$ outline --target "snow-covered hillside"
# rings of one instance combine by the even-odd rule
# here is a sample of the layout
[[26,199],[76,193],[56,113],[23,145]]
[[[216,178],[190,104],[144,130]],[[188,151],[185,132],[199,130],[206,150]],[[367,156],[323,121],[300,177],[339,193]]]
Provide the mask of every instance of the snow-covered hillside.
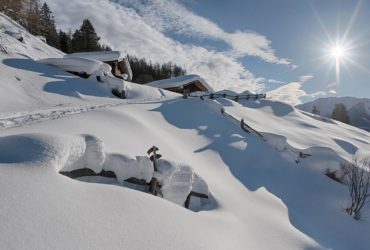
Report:
[[312,112],[314,105],[318,109],[321,115],[327,117],[331,117],[332,112],[335,107],[336,104],[341,103],[345,105],[348,111],[350,109],[357,104],[364,101],[365,101],[369,100],[365,98],[359,99],[361,98],[349,97],[329,97],[325,98],[320,98],[310,102],[298,105],[296,107],[307,112]]
[[[370,152],[370,134],[362,130],[300,111],[287,104],[269,100],[235,102],[227,99],[205,100],[198,98],[184,99],[180,96],[150,87],[128,84],[130,99],[125,100],[114,98],[105,86],[93,80],[82,79],[33,60],[42,57],[54,57],[60,52],[51,49],[5,17],[1,16],[8,28],[1,30],[2,45],[9,53],[0,52],[0,210],[0,249],[248,249],[368,249],[370,245],[368,234],[370,227],[368,207],[361,221],[356,221],[342,210],[349,200],[347,187],[324,176],[326,169],[337,170],[340,162],[351,160],[351,153],[366,154]],[[149,180],[153,173],[148,164],[147,151],[154,144],[163,156],[160,164],[163,198],[128,188],[121,180],[137,176]],[[189,189],[209,190],[209,199],[194,212],[180,205]],[[114,171],[116,178],[70,178],[59,173],[83,168]],[[24,44],[7,36],[7,29],[18,29],[29,37]],[[30,59],[24,55],[24,48],[39,48],[42,56],[29,54]],[[248,133],[239,127],[241,118],[257,132]],[[300,153],[313,155],[306,158],[300,157]]]
[[307,112],[312,112],[315,106],[320,115],[322,116],[330,118],[334,109],[336,104],[341,103],[345,105],[347,109],[350,120],[350,124],[357,127],[370,131],[370,99],[365,98],[345,97],[330,97],[326,98],[320,98],[314,101],[307,103],[298,105],[297,108]]

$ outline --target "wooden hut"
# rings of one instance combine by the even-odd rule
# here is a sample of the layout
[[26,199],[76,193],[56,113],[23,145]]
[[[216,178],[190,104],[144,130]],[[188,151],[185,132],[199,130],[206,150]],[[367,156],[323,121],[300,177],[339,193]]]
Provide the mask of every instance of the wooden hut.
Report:
[[65,56],[65,58],[83,58],[97,60],[105,63],[111,66],[112,70],[111,72],[115,77],[123,79],[128,81],[132,81],[133,74],[128,60],[121,52],[117,51],[97,51],[95,52],[89,52],[73,53]]
[[213,92],[213,89],[208,85],[204,79],[197,75],[184,75],[186,76],[182,76],[161,80],[152,82],[145,84],[148,86],[155,87],[182,94],[186,93],[199,92]]

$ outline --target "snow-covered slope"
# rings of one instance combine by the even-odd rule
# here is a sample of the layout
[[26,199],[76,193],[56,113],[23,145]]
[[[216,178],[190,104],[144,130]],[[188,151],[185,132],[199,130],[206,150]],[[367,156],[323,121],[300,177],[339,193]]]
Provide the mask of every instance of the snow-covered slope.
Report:
[[[17,23],[2,13],[0,13],[0,51],[4,52],[4,51],[10,54],[18,54],[27,57],[35,59],[39,59],[47,57],[61,57],[65,54],[52,47],[43,42],[40,38],[33,36]],[[24,39],[22,43],[16,39],[21,37]]]
[[331,116],[336,104],[341,103],[345,105],[347,109],[350,120],[351,125],[370,131],[370,108],[369,110],[370,103],[370,99],[366,98],[344,97],[329,97],[327,98],[320,98],[312,102],[307,103],[298,105],[297,108],[307,112],[312,112],[314,107],[315,106],[321,116],[331,118]]
[[[339,163],[350,159],[353,151],[363,154],[370,152],[370,134],[362,130],[300,111],[289,105],[268,100],[235,102],[226,99],[204,100],[197,98],[183,99],[179,96],[154,88],[130,84],[128,88],[132,94],[129,100],[115,99],[105,87],[95,81],[82,79],[52,67],[38,63],[21,55],[23,45],[17,46],[14,40],[12,55],[0,52],[0,195],[0,249],[254,249],[368,249],[370,245],[369,233],[368,207],[361,222],[354,220],[343,211],[349,199],[346,187],[330,179],[323,174],[327,168],[338,169]],[[168,200],[124,187],[121,181],[127,177],[139,175],[149,179],[152,174],[148,169],[147,150],[153,145],[157,146],[164,162],[171,162],[183,170],[167,177],[163,190]],[[210,198],[197,213],[179,206],[178,196],[172,196],[174,190],[179,193],[190,186],[182,182],[185,177],[190,177],[193,186],[209,188]],[[59,173],[77,168],[115,170],[117,181],[100,178],[88,179],[72,179]],[[241,117],[251,127],[260,133],[248,133],[239,127]],[[43,50],[45,57],[54,57],[53,53]],[[34,41],[32,46],[41,47],[41,41]],[[300,152],[312,155],[301,159]],[[163,169],[171,165],[162,164]]]
[[327,97],[325,98],[320,98],[310,102],[298,105],[297,104],[297,108],[307,112],[312,112],[314,105],[319,110],[320,114],[321,115],[325,117],[331,117],[332,112],[335,107],[336,104],[341,103],[345,105],[348,111],[350,109],[357,104],[364,101],[368,101],[370,99],[362,98],[362,99],[354,97]]
[[370,99],[368,99],[357,104],[348,110],[348,114],[350,119],[351,124],[352,124],[357,127],[370,131]]

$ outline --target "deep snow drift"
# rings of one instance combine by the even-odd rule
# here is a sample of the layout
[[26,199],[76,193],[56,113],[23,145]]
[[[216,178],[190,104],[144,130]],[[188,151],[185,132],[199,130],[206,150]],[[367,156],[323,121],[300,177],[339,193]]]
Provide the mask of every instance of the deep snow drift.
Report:
[[[127,85],[132,99],[124,100],[114,98],[107,87],[96,81],[82,79],[55,68],[38,63],[22,55],[24,46],[40,48],[45,57],[57,57],[42,42],[23,31],[30,39],[24,44],[10,38],[2,29],[1,38],[10,41],[3,46],[13,51],[7,54],[0,52],[0,187],[2,191],[0,197],[0,249],[193,249],[368,249],[370,245],[368,234],[370,227],[368,207],[361,221],[354,220],[343,211],[349,199],[347,187],[330,179],[323,174],[327,168],[338,169],[340,162],[349,161],[354,150],[363,155],[370,152],[370,133],[341,123],[300,111],[289,105],[271,100],[233,102],[226,99],[213,100],[196,98],[183,99],[179,96],[165,91],[132,83]],[[157,178],[163,181],[162,191],[165,199],[128,188],[121,181],[132,176],[149,180],[154,174],[146,156],[147,150],[155,144],[164,158],[160,159]],[[83,177],[72,179],[59,173],[84,167],[97,171],[106,170],[115,171],[116,179]],[[184,208],[181,203],[190,189],[210,193],[210,199],[206,204],[194,199],[192,205],[200,207],[198,213]],[[23,30],[1,15],[1,21],[13,29]],[[253,133],[248,133],[239,127],[242,117]],[[300,157],[300,152],[310,154],[307,158]]]

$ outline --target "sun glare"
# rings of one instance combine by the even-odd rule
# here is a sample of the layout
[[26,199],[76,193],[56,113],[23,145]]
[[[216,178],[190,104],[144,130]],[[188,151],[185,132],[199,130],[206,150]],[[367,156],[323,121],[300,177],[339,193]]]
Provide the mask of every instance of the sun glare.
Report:
[[331,55],[337,59],[338,59],[344,56],[345,52],[345,49],[341,46],[337,46],[339,45],[332,47],[331,51]]

